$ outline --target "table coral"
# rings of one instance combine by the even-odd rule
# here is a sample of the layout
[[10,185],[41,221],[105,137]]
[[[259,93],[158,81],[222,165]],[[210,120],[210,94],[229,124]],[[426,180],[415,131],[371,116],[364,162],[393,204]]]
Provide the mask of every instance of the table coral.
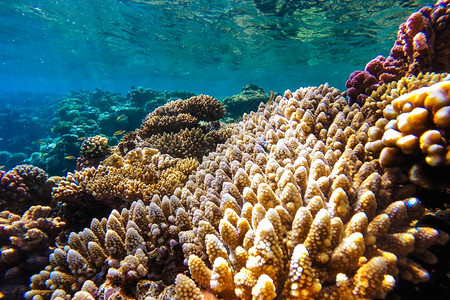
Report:
[[60,218],[53,218],[49,217],[52,208],[45,206],[31,206],[22,216],[14,214],[8,211],[2,211],[0,214],[0,244],[1,248],[0,267],[0,275],[2,279],[0,286],[0,292],[9,299],[22,299],[21,294],[25,291],[29,276],[40,270],[48,264],[48,257],[51,252],[51,248],[55,243],[55,239],[61,232],[65,224]]
[[450,39],[450,24],[449,19],[450,13],[448,0],[438,0],[433,7],[426,6],[411,15],[408,20],[400,25],[397,35],[397,39],[388,57],[378,56],[367,64],[364,71],[356,71],[350,75],[349,79],[346,84],[350,104],[357,103],[362,105],[367,97],[381,85],[387,83],[398,80],[402,77],[412,75],[417,75],[421,72],[446,72],[450,71],[450,61],[449,57]]
[[134,148],[143,147],[150,147],[157,148],[160,152],[172,155],[179,158],[194,157],[200,159],[214,149],[218,143],[221,143],[227,139],[231,133],[227,128],[222,128],[219,121],[225,114],[225,108],[218,100],[210,96],[204,95],[198,95],[185,100],[178,100],[169,102],[162,106],[156,109],[146,117],[139,129],[124,136],[117,147],[117,152],[123,155]]

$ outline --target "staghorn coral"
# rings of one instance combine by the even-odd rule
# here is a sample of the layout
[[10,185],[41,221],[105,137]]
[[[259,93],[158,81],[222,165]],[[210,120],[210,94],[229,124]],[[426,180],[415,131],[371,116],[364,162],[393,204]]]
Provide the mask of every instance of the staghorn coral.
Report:
[[48,177],[44,170],[31,165],[19,165],[6,172],[0,169],[0,209],[4,210],[8,210],[14,213],[22,213],[28,209],[31,205],[40,203],[42,204],[49,201],[50,195],[47,188],[48,184],[46,184]]
[[58,218],[49,218],[51,208],[47,206],[32,206],[21,216],[12,213],[8,211],[2,211],[0,214],[0,245],[1,249],[0,266],[0,276],[2,284],[0,284],[0,292],[8,299],[22,299],[22,293],[26,290],[26,286],[29,276],[37,272],[48,264],[48,257],[51,252],[51,246],[54,245],[56,237],[60,234],[65,224]]
[[273,104],[260,107],[257,113],[246,115],[239,127],[246,131],[237,133],[201,164],[192,183],[188,183],[187,202],[192,203],[189,213],[192,217],[193,229],[180,232],[180,240],[192,277],[197,284],[224,298],[259,299],[360,299],[384,297],[395,285],[400,276],[415,282],[427,281],[427,272],[418,262],[412,263],[412,257],[421,259],[422,245],[443,244],[448,238],[447,234],[426,227],[418,231],[430,231],[430,235],[412,233],[409,224],[423,215],[424,211],[418,199],[410,197],[414,191],[399,193],[394,174],[382,168],[377,160],[371,161],[362,145],[366,143],[369,126],[356,104],[350,108],[338,91],[325,85],[318,88],[304,88],[277,98]]
[[450,48],[450,23],[449,19],[450,13],[450,2],[447,0],[438,0],[433,7],[426,6],[411,15],[408,20],[400,25],[396,41],[388,57],[378,56],[367,64],[364,71],[356,71],[351,74],[349,79],[346,84],[350,104],[356,103],[363,104],[367,97],[382,84],[398,80],[402,77],[412,75],[417,75],[421,72],[446,72],[450,71],[450,54],[448,49]]
[[[449,186],[446,179],[450,172],[449,166],[450,160],[449,143],[448,139],[450,126],[450,81],[442,81],[428,87],[424,87],[391,99],[386,99],[383,111],[384,118],[378,119],[375,125],[369,129],[369,141],[366,145],[367,149],[379,155],[381,164],[386,167],[402,166],[409,170],[409,177],[411,181],[419,186],[430,189],[434,186],[443,189]],[[440,177],[445,178],[440,181]]]

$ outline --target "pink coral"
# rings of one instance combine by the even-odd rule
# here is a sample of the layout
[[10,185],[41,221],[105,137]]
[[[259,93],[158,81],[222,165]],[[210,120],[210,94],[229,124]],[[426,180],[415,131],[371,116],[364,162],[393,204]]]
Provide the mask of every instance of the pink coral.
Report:
[[[411,15],[406,22],[400,25],[396,41],[387,58],[379,56],[369,62],[366,66],[364,71],[357,71],[353,72],[346,84],[350,104],[357,103],[362,105],[367,97],[379,86],[383,84],[398,80],[403,76],[416,75],[421,72],[426,72],[430,71],[439,72],[446,72],[450,71],[450,28],[449,16],[450,18],[449,0],[438,0],[433,7],[426,6]],[[357,80],[360,73],[366,71],[365,77],[373,76],[377,80]]]

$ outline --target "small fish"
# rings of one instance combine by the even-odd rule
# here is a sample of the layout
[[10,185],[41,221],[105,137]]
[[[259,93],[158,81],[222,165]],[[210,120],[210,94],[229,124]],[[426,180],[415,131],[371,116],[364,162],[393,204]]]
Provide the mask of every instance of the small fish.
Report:
[[114,132],[113,136],[114,134],[114,136],[123,134],[124,132],[125,134],[125,130],[120,130],[115,132]]
[[127,116],[126,115],[122,115],[118,117],[117,118],[118,121],[123,119]]
[[0,169],[3,169],[5,166],[4,165],[0,165]]
[[267,100],[267,104],[271,104],[273,101],[275,97],[275,93],[271,90],[270,91],[270,97],[268,101]]
[[45,143],[41,141],[37,140],[33,141],[33,142],[40,145],[44,145]]
[[86,139],[86,137],[84,136],[80,137],[76,140],[81,141]]
[[76,159],[76,157],[72,155],[70,156],[66,156],[65,159],[70,160]]

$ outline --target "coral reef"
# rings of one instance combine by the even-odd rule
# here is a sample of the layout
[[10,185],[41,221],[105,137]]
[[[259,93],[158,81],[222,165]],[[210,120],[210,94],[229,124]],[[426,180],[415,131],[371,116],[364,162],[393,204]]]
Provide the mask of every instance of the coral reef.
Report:
[[450,66],[450,23],[449,19],[450,13],[450,2],[447,0],[438,0],[433,7],[426,6],[411,15],[408,20],[400,25],[396,41],[388,57],[378,56],[367,64],[364,71],[356,71],[350,75],[350,77],[346,84],[350,104],[356,103],[363,104],[366,98],[383,83],[387,83],[398,80],[402,77],[412,75],[417,75],[421,72],[450,72]]
[[181,129],[194,127],[201,121],[215,121],[221,119],[225,113],[225,108],[218,100],[210,96],[204,95],[198,95],[185,100],[179,100],[170,102],[156,109],[146,117],[140,128],[136,132],[137,136],[143,138],[148,138],[155,134],[160,133],[178,132]]
[[232,130],[229,125],[228,127],[223,127],[217,130],[213,129],[207,132],[207,127],[187,129],[187,128],[176,133],[168,133],[152,135],[149,139],[149,143],[163,153],[166,153],[174,157],[182,158],[191,157],[197,158],[200,161],[202,157],[215,150],[217,145],[225,142],[227,138],[231,135]]
[[[68,245],[54,250],[50,257],[50,265],[32,278],[31,290],[24,295],[28,299],[80,298],[89,299],[145,298],[152,290],[174,292],[169,285],[176,281],[175,291],[180,299],[200,299],[204,297],[234,299],[360,299],[382,298],[393,289],[400,277],[415,283],[426,281],[430,275],[422,265],[437,263],[437,257],[429,250],[432,245],[442,245],[449,239],[447,234],[427,226],[410,226],[426,213],[418,198],[413,197],[415,189],[393,170],[385,168],[368,154],[364,146],[368,140],[370,126],[358,105],[349,106],[338,90],[322,84],[319,88],[301,88],[293,93],[289,90],[269,104],[260,106],[257,112],[247,114],[228,140],[207,156],[186,182],[165,193],[158,187],[149,195],[137,195],[134,199],[147,199],[133,202],[129,209],[113,210],[107,219],[94,219],[90,227],[69,236]],[[55,190],[55,196],[63,201],[88,188],[92,175],[102,170],[102,182],[114,172],[126,171],[129,177],[155,159],[165,157],[154,150],[147,148],[131,150],[124,158],[114,153],[96,169],[88,168],[70,175]],[[122,180],[102,191],[95,191],[94,196],[107,192],[114,196]],[[151,182],[155,173],[149,172],[144,177]],[[164,280],[165,289],[157,286],[157,280]],[[127,191],[140,190],[137,183]]]
[[31,206],[37,204],[49,203],[50,199],[49,186],[51,183],[46,183],[48,178],[48,177],[44,170],[31,165],[19,165],[6,172],[0,169],[0,210],[8,210],[14,213],[22,213],[27,210]]
[[45,267],[48,263],[48,258],[56,238],[61,232],[65,224],[58,218],[49,218],[51,208],[47,206],[31,206],[22,216],[3,210],[0,214],[0,245],[1,249],[0,266],[0,293],[7,299],[22,299],[22,294],[25,292],[29,277]]
[[381,164],[386,167],[402,166],[409,170],[409,180],[422,188],[432,188],[445,189],[449,188],[447,180],[450,173],[450,145],[448,140],[450,132],[450,81],[446,80],[434,84],[397,97],[391,100],[385,99],[391,104],[386,104],[383,110],[383,118],[378,119],[375,126],[371,127],[369,133],[369,142],[365,147],[370,151],[379,154]]
[[225,97],[222,101],[226,108],[225,120],[228,122],[235,121],[241,121],[243,113],[248,113],[251,111],[257,111],[258,106],[261,102],[266,103],[269,99],[270,96],[266,93],[262,87],[253,84],[250,84],[243,86],[240,94],[234,95],[230,97]]

